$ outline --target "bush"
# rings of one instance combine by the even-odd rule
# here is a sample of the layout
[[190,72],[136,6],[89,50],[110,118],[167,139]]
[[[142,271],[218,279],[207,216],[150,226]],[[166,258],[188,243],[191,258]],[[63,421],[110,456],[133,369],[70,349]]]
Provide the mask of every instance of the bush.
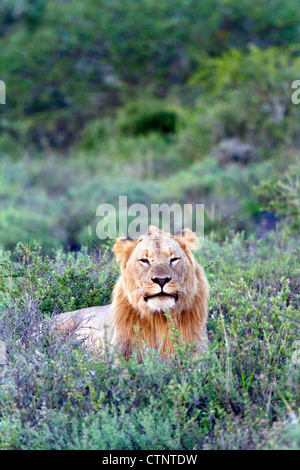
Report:
[[270,47],[265,50],[253,45],[246,51],[238,49],[231,49],[219,57],[210,57],[202,61],[200,72],[194,76],[193,82],[201,86],[206,93],[205,97],[199,103],[200,107],[199,111],[203,113],[203,118],[209,120],[214,129],[215,142],[225,138],[237,137],[253,145],[266,150],[275,148],[279,145],[297,142],[297,133],[295,124],[299,118],[299,109],[291,103],[291,84],[297,76],[300,62],[295,46],[285,49],[275,47]]
[[119,113],[118,124],[120,129],[123,133],[136,136],[156,132],[165,135],[171,134],[176,132],[178,117],[175,111],[166,109],[163,108],[163,103],[159,102],[142,100],[137,102],[132,102],[123,108]]
[[258,199],[262,205],[263,208],[269,211],[275,211],[277,216],[283,218],[285,222],[285,228],[291,230],[298,230],[300,226],[300,207],[299,188],[300,190],[298,171],[298,166],[291,165],[287,167],[284,175],[279,179],[276,177],[271,178],[267,181],[261,182],[260,185],[256,186],[254,190],[257,194]]
[[[10,309],[13,305],[23,308],[32,303],[41,313],[50,315],[67,310],[71,310],[109,303],[113,285],[116,279],[117,272],[110,270],[108,253],[89,254],[85,251],[74,254],[64,254],[60,249],[56,252],[53,259],[40,255],[41,247],[35,242],[33,247],[19,243],[14,254],[0,261],[0,277],[1,281],[0,288],[3,295],[0,306]],[[14,262],[14,258],[19,259],[18,263]],[[17,325],[16,318],[12,319]],[[47,278],[47,283],[43,282]]]

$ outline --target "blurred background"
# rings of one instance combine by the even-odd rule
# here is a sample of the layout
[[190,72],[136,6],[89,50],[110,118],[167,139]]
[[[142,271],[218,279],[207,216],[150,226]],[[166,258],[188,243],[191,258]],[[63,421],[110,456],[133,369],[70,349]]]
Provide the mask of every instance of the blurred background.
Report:
[[299,137],[300,106],[292,103],[292,82],[300,78],[300,5],[296,0],[63,0],[0,0],[0,79],[6,83],[6,105],[0,105],[0,249],[13,249],[18,241],[33,243],[34,239],[40,242],[45,253],[51,254],[56,246],[76,251],[82,246],[102,245],[96,236],[96,207],[104,202],[118,205],[119,195],[127,195],[129,203],[205,203],[205,233],[220,242],[235,232],[244,232],[246,237],[265,237],[268,232],[277,228],[289,233],[299,230]]

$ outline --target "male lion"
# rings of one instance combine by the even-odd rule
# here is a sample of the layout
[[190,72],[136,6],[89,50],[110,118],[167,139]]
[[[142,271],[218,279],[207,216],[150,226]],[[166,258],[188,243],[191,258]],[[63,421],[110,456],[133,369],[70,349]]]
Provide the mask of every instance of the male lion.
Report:
[[196,346],[196,351],[205,351],[207,340],[206,332],[207,302],[209,289],[207,280],[201,267],[195,260],[191,252],[196,246],[196,235],[188,229],[183,230],[179,235],[173,236],[150,225],[148,232],[137,240],[121,238],[117,239],[114,250],[117,260],[121,260],[121,275],[113,291],[113,300],[111,305],[88,308],[61,314],[56,317],[55,324],[58,329],[67,334],[73,334],[86,341],[87,345],[93,348],[103,345],[104,339],[116,346],[126,359],[130,357],[135,346],[141,349],[141,344],[158,349],[161,355],[175,353],[170,333],[170,324],[166,312],[171,318],[181,340]]

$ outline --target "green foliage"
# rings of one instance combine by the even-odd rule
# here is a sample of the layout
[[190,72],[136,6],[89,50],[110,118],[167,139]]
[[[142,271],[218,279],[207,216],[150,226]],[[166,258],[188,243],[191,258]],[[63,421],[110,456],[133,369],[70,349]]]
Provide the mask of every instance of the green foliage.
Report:
[[144,100],[137,102],[133,102],[124,107],[121,111],[119,119],[119,125],[121,132],[137,136],[143,134],[154,132],[162,133],[162,135],[167,134],[174,133],[176,130],[178,118],[175,111],[164,109],[163,103],[157,102],[148,102]]
[[201,110],[205,106],[211,107],[207,114],[212,126],[216,129],[215,140],[226,137],[239,137],[254,145],[267,149],[274,148],[283,143],[290,144],[295,138],[297,130],[295,125],[299,118],[299,109],[291,103],[291,85],[298,73],[300,61],[295,47],[286,48],[270,47],[263,49],[253,45],[247,50],[231,49],[219,57],[209,57],[202,62],[200,71],[194,76],[193,81],[202,87],[206,92],[206,100],[201,105]]
[[[7,257],[0,261],[0,288],[2,300],[0,305],[4,308],[12,308],[13,304],[16,308],[26,309],[29,304],[33,303],[39,311],[48,315],[65,311],[110,303],[112,287],[116,279],[117,274],[106,267],[109,261],[107,253],[98,256],[87,254],[86,250],[77,254],[65,254],[61,251],[55,252],[55,259],[51,259],[47,256],[43,258],[40,253],[41,247],[35,242],[33,247],[19,243],[13,256]],[[12,261],[19,258],[19,263]],[[13,322],[17,323],[15,318],[11,318]]]
[[[52,297],[47,287],[48,282],[59,303],[66,295],[67,299],[60,307],[82,307],[94,302],[107,301],[107,281],[98,281],[99,267],[97,260],[83,251],[76,256],[57,254],[55,261],[40,257],[37,246],[32,252],[19,246],[20,260],[14,264],[7,253],[2,253],[0,282],[3,302],[0,311],[0,335],[8,345],[9,363],[0,370],[0,398],[1,402],[0,449],[224,449],[297,448],[299,444],[299,365],[295,359],[295,341],[299,339],[299,283],[296,256],[296,241],[275,236],[264,241],[247,243],[238,236],[220,245],[207,238],[199,257],[206,270],[211,286],[208,328],[210,340],[209,352],[198,358],[193,358],[192,349],[177,340],[177,331],[172,328],[178,357],[164,363],[156,351],[147,351],[141,364],[135,355],[128,361],[115,362],[115,353],[107,346],[102,357],[86,351],[79,343],[62,341],[49,332],[48,322],[41,318],[53,312]],[[98,291],[98,299],[88,293],[91,278]],[[65,279],[76,297],[76,304],[66,293]],[[43,333],[35,334],[37,325],[43,325]],[[107,273],[115,272],[112,265],[107,265]],[[271,258],[269,254],[270,242],[274,248]],[[46,290],[49,302],[43,301]],[[10,319],[14,311],[14,324]],[[23,333],[27,324],[27,336]]]
[[229,26],[225,27],[225,31],[230,34],[230,43],[232,47],[242,43],[247,45],[252,38],[257,38],[252,42],[266,47],[272,45],[286,45],[298,43],[298,39],[299,31],[297,27],[297,23],[300,15],[297,0],[291,0],[287,1],[281,0],[272,0],[271,3],[267,0],[245,0],[241,3],[234,0],[225,0],[221,3],[226,7],[224,14]]
[[283,177],[279,179],[269,179],[269,181],[261,182],[259,186],[256,187],[255,190],[262,205],[266,210],[275,211],[280,216],[285,218],[285,221],[289,228],[298,230],[300,226],[300,205],[299,182],[299,164],[295,165],[290,165],[287,169]]
[[8,98],[6,107],[0,109],[0,129],[16,141],[18,153],[18,145],[29,147],[32,143],[36,147],[66,149],[77,140],[80,132],[85,124],[98,118],[100,114],[110,115],[112,110],[123,102],[127,103],[134,97],[149,95],[164,96],[176,86],[182,87],[196,71],[203,54],[218,56],[232,47],[245,49],[250,42],[264,48],[269,46],[286,47],[299,42],[299,8],[296,0],[273,0],[271,7],[267,0],[261,1],[212,0],[201,2],[194,0],[164,0],[119,0],[113,3],[108,0],[71,0],[67,2],[59,2],[51,0],[5,0],[0,3],[0,37],[5,44],[0,59],[1,79],[8,84]]
[[[132,86],[132,94],[136,84],[149,88],[168,87],[168,83],[182,83],[192,67],[189,51],[190,41],[198,48],[200,43],[211,45],[214,31],[220,20],[220,14],[215,8],[215,0],[204,7],[193,0],[184,5],[179,2],[138,1],[132,0],[113,3],[103,0],[99,4],[96,0],[63,2],[46,0],[35,5],[30,2],[25,2],[19,16],[11,4],[1,8],[16,22],[15,27],[6,29],[6,46],[0,59],[1,79],[9,83],[10,95],[5,111],[5,116],[8,120],[7,132],[14,135],[28,143],[32,142],[40,147],[54,147],[65,148],[77,139],[77,135],[84,122],[98,117],[99,113],[116,106]],[[185,24],[185,29],[177,28],[178,21]],[[195,14],[198,18],[197,26],[194,20]],[[31,24],[34,16],[34,30]]]

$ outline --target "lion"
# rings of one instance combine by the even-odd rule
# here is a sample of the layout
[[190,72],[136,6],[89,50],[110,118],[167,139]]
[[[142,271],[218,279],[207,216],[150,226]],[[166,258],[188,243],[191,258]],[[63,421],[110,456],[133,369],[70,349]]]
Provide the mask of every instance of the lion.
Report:
[[162,356],[174,355],[174,342],[170,330],[170,320],[179,333],[179,339],[183,342],[195,345],[196,354],[207,349],[206,321],[207,317],[207,303],[209,292],[208,282],[202,268],[196,261],[192,253],[196,248],[196,235],[189,229],[184,229],[179,235],[172,235],[150,225],[147,233],[136,240],[118,237],[114,246],[114,252],[117,260],[121,262],[121,274],[114,288],[111,305],[87,308],[58,315],[55,320],[56,330],[83,340],[90,348],[99,350],[107,343],[114,345],[125,359],[129,359],[136,347],[141,352],[144,347],[157,349]]

